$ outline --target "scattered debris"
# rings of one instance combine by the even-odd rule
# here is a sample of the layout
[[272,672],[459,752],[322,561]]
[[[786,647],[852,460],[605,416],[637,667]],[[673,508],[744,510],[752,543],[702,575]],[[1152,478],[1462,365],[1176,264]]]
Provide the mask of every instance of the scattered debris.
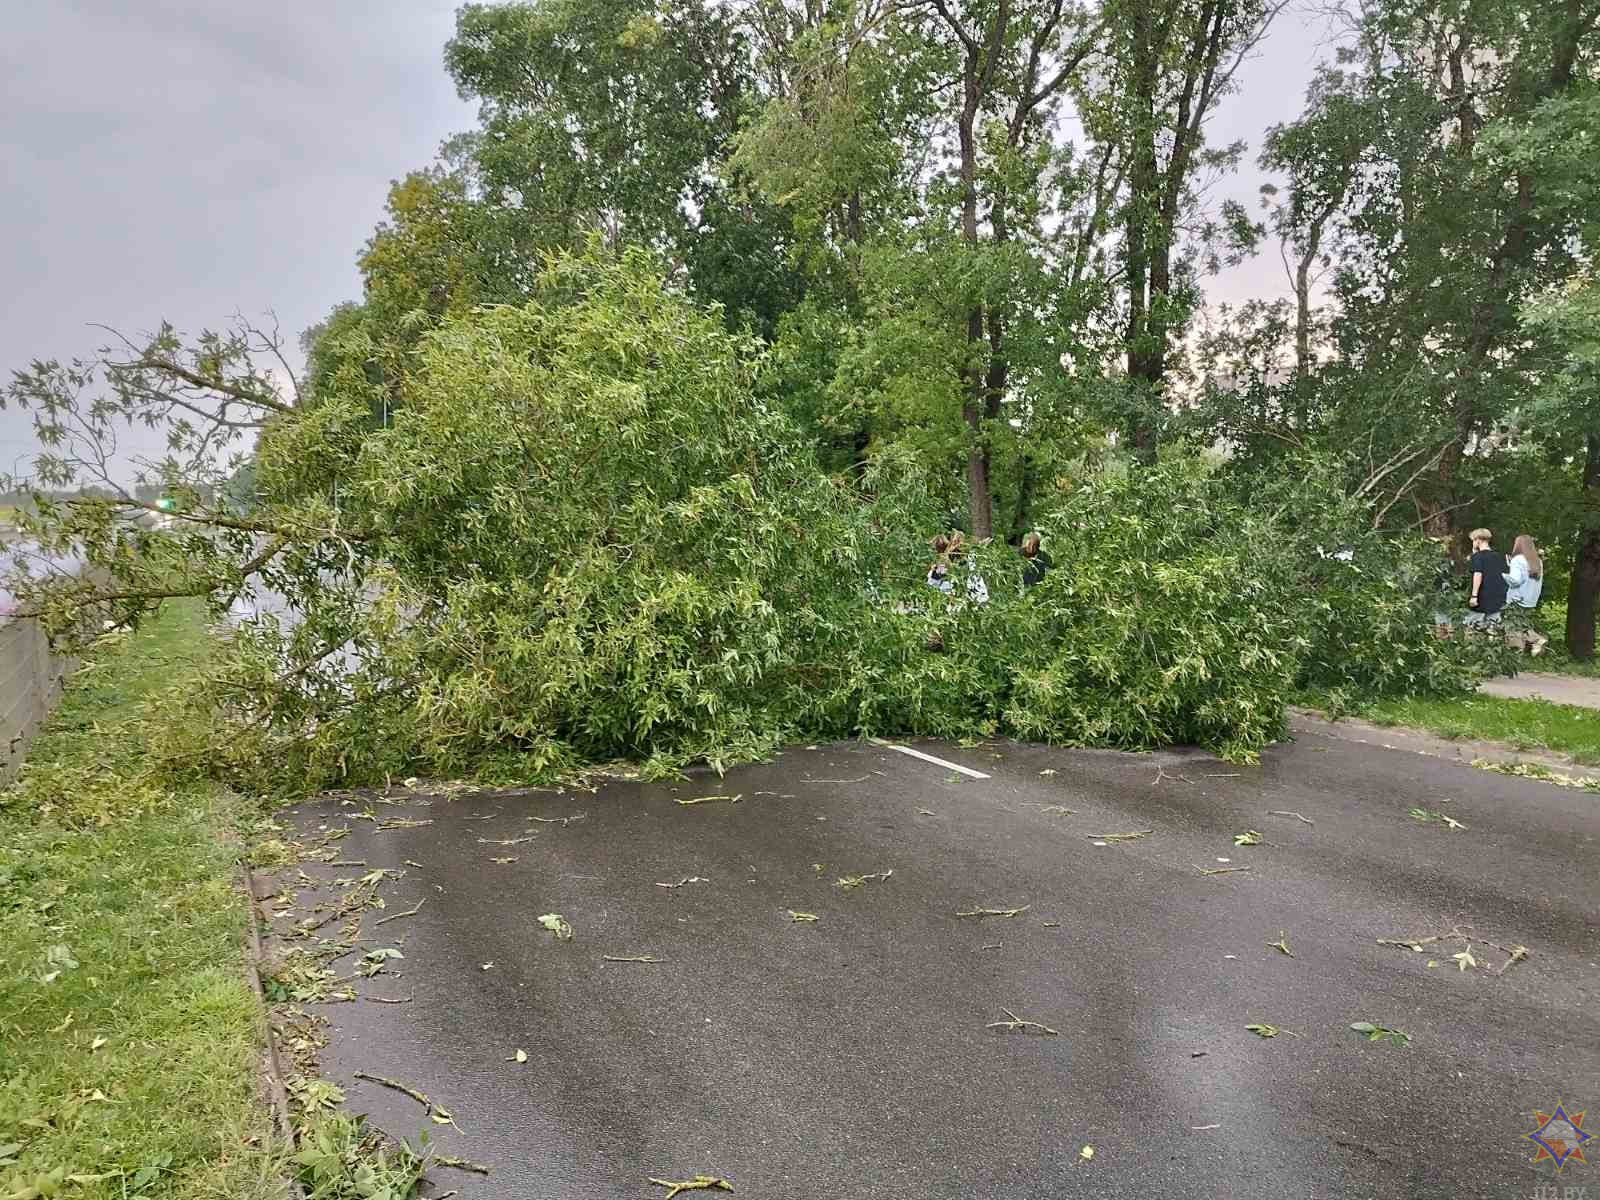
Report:
[[1496,971],[1492,973],[1497,976],[1502,975],[1513,965],[1528,958],[1529,952],[1525,946],[1517,945],[1509,952],[1508,960]]
[[1031,1029],[1039,1031],[1042,1035],[1053,1036],[1058,1036],[1057,1031],[1039,1023],[1019,1018],[1011,1010],[1002,1007],[1001,1011],[1006,1014],[1008,1020],[990,1023],[985,1028],[1001,1030],[1007,1032],[1019,1032]]
[[407,1004],[414,1002],[414,996],[410,996],[398,998],[389,998],[373,996],[363,996],[359,998],[372,1002],[393,1005]]
[[1093,841],[1109,843],[1129,841],[1145,837],[1153,833],[1153,829],[1091,834],[1085,835]]
[[1408,810],[1408,814],[1413,820],[1423,824],[1438,823],[1443,824],[1453,830],[1460,830],[1468,828],[1465,824],[1441,812],[1415,807]]
[[1087,1160],[1092,1159],[1095,1152],[1092,1145],[1084,1145],[1079,1153],[1080,1159]]
[[1280,930],[1280,939],[1275,942],[1269,942],[1265,944],[1270,948],[1278,949],[1284,955],[1292,958],[1294,956],[1287,943],[1284,931]]
[[1399,1045],[1406,1046],[1410,1044],[1410,1035],[1400,1030],[1364,1021],[1359,1021],[1351,1024],[1349,1028],[1364,1036],[1366,1040],[1375,1042],[1387,1038]]
[[1227,874],[1248,872],[1252,870],[1250,866],[1234,867],[1208,868],[1197,866],[1194,868],[1203,876],[1214,876]]
[[528,835],[520,837],[505,839],[498,839],[478,838],[477,843],[484,844],[496,845],[507,847],[525,843],[535,840],[534,836]]
[[1264,841],[1263,835],[1258,831],[1252,829],[1234,835],[1233,845],[1241,847],[1262,845]]
[[573,932],[571,925],[561,914],[552,913],[543,915],[538,918],[540,925],[554,934],[558,940],[572,940]]
[[380,926],[387,923],[416,915],[418,913],[425,902],[425,898],[418,902],[414,908],[387,916],[380,919],[374,923],[374,927]]
[[803,923],[812,923],[816,922],[820,919],[816,914],[805,912],[800,912],[792,909],[787,911],[790,922]]
[[[487,1176],[491,1173],[491,1168],[473,1161],[449,1155],[434,1155],[432,1161],[435,1165]],[[438,1200],[446,1200],[442,1195]],[[448,1193],[449,1196],[457,1193]]]
[[1221,1124],[1210,1124],[1196,1127],[1191,1127],[1191,1131],[1208,1131],[1221,1128]]
[[408,1096],[423,1106],[428,1116],[436,1123],[455,1125],[454,1118],[448,1110],[438,1105],[423,1093],[393,1079],[356,1070],[354,1078],[375,1083]]
[[515,863],[520,860],[517,856],[502,856],[498,857],[492,857],[489,861],[499,865],[507,865]]
[[1013,918],[1029,909],[1032,905],[1025,905],[1020,907],[1007,909],[995,908],[979,908],[968,911],[958,911],[955,916],[962,918],[1002,917]]
[[675,883],[656,883],[655,886],[669,890],[673,890],[690,884],[710,882],[709,878],[695,875],[681,879]]
[[1077,811],[1060,804],[1049,804],[1029,803],[1024,806],[1038,808],[1042,815],[1076,815]]
[[828,785],[839,785],[852,784],[866,781],[872,777],[868,775],[864,775],[856,778],[846,779],[806,779],[798,781],[803,784]]
[[1259,1023],[1255,1024],[1246,1024],[1245,1029],[1264,1039],[1271,1039],[1283,1034],[1299,1038],[1300,1034],[1268,1024]]
[[836,881],[834,886],[846,889],[851,889],[859,887],[869,881],[878,880],[885,880],[892,876],[893,870],[889,869],[884,871],[865,875],[842,877]]
[[675,799],[675,803],[682,806],[688,806],[714,802],[726,802],[734,805],[742,800],[744,794],[740,793],[732,796],[720,795],[713,795],[689,799]]
[[[1408,938],[1377,938],[1375,944],[1405,949],[1420,953],[1425,946],[1443,941],[1454,941],[1464,944],[1466,958],[1461,954],[1450,955],[1464,972],[1470,966],[1479,966],[1476,958],[1470,954],[1473,941],[1495,948],[1507,954],[1507,960],[1498,969],[1489,973],[1497,976],[1502,975],[1512,966],[1530,957],[1529,948],[1520,944],[1506,946],[1482,937],[1475,937],[1458,926],[1442,933]],[[1430,961],[1429,966],[1437,965]]]
[[1285,817],[1291,817],[1309,825],[1316,824],[1313,820],[1296,811],[1276,810],[1269,810],[1267,815],[1271,815]]
[[1496,773],[1535,780],[1567,788],[1576,788],[1593,792],[1600,792],[1600,776],[1575,775],[1549,769],[1540,764],[1523,762],[1509,763],[1496,762],[1477,758],[1470,763],[1474,768]]
[[698,1174],[692,1180],[678,1182],[652,1177],[648,1180],[651,1184],[669,1189],[663,1200],[671,1200],[681,1192],[697,1190],[719,1190],[732,1193],[735,1189],[726,1179]]
[[602,956],[602,961],[616,963],[641,963],[645,964],[662,963],[663,959],[650,956]]
[[509,1057],[506,1061],[510,1061],[519,1064],[525,1064],[528,1057],[525,1050],[519,1048],[515,1051],[513,1056]]
[[540,823],[560,824],[566,826],[573,822],[581,820],[586,817],[586,813],[582,813],[576,815],[557,818],[546,818],[534,816],[529,816],[525,819]]
[[993,943],[980,946],[980,951],[995,950],[1003,948],[1003,943]]

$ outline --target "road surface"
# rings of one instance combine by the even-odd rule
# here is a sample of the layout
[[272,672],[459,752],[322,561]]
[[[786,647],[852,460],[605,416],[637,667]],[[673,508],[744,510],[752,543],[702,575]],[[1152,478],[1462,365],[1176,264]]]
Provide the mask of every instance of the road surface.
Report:
[[[309,842],[348,828],[327,853],[368,868],[306,865],[322,881],[384,866],[405,874],[383,885],[384,910],[366,913],[358,949],[400,949],[354,1002],[319,1006],[332,1025],[321,1069],[381,1128],[406,1137],[427,1128],[443,1150],[491,1165],[488,1178],[437,1170],[439,1186],[472,1198],[662,1197],[649,1180],[723,1176],[746,1198],[1325,1197],[1529,1197],[1553,1179],[1531,1168],[1536,1110],[1600,1108],[1598,796],[1306,732],[1252,769],[1185,752],[1133,755],[1012,745],[915,747],[964,771],[867,743],[792,749],[772,763],[670,784],[611,783],[596,792],[400,795],[401,804],[318,801],[291,818]],[[432,1124],[413,1099],[354,1077],[357,1070],[403,1082],[450,1110],[455,1126]],[[301,888],[280,929],[350,892],[332,884]],[[1365,1041],[1348,1026],[1363,1021],[1404,1031],[1410,1045]],[[1569,1163],[1560,1183],[1600,1186],[1599,1167]],[[561,942],[537,918],[561,913],[575,933]],[[1054,1030],[992,1028],[1011,1014]],[[1415,806],[1466,826],[1412,819]],[[1503,970],[1517,945],[1530,956]]]

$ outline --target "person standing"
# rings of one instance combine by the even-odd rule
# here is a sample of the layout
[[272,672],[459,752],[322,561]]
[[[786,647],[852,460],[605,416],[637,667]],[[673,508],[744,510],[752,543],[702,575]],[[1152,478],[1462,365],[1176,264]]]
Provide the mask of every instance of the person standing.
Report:
[[1039,584],[1053,564],[1049,555],[1041,549],[1041,535],[1035,530],[1025,535],[1020,544],[1020,552],[1025,562],[1022,582],[1025,590]]
[[[1532,536],[1525,533],[1516,537],[1508,570],[1503,577],[1508,588],[1507,606],[1525,610],[1536,609],[1542,595],[1542,559]],[[1524,646],[1534,655],[1541,654],[1549,639],[1535,630],[1529,630],[1526,635]]]
[[1505,577],[1508,566],[1504,555],[1492,549],[1492,531],[1481,527],[1472,531],[1470,536],[1474,553],[1470,561],[1471,587],[1468,604],[1470,610],[1464,623],[1468,625],[1482,625],[1499,616],[1505,605],[1508,590]]

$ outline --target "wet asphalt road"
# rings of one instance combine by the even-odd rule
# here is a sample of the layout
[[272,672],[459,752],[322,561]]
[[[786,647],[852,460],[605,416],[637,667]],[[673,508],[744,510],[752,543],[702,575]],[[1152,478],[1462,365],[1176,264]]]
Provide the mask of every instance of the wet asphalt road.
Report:
[[[1598,795],[1308,734],[1267,754],[1260,768],[1229,766],[1197,753],[1126,755],[1009,745],[920,748],[991,776],[981,781],[868,743],[792,749],[773,763],[667,785],[611,784],[597,792],[408,797],[417,807],[372,805],[376,821],[431,821],[382,829],[357,803],[304,805],[294,818],[305,835],[349,827],[337,856],[406,871],[363,922],[362,948],[399,947],[405,957],[359,991],[413,1002],[331,1004],[323,1074],[348,1089],[350,1106],[397,1136],[429,1128],[442,1150],[492,1165],[489,1178],[437,1170],[439,1184],[473,1198],[662,1197],[647,1177],[724,1176],[746,1197],[1519,1197],[1552,1180],[1530,1167],[1534,1109],[1600,1107]],[[460,1129],[430,1125],[413,1100],[351,1077],[357,1070],[401,1080],[451,1109]],[[1427,943],[1421,953],[1375,941],[1465,931],[1477,968],[1460,970],[1461,940]],[[1360,1019],[1405,1030],[1412,1044],[1366,1043],[1347,1027]],[[991,1030],[1006,1008],[1059,1034]],[[1570,1164],[1560,1183],[1600,1186],[1599,1167]],[[1449,813],[1465,830],[1410,820],[1411,806]],[[536,918],[563,913],[576,935],[558,942]],[[1149,830],[1147,837],[1098,847],[1088,834]],[[957,917],[980,907],[1025,909],[1014,917]],[[416,916],[375,928],[374,921],[427,900]],[[1259,829],[1267,844],[1235,848],[1233,834]],[[838,878],[889,871],[891,876],[843,889]],[[739,803],[674,804],[706,795],[742,795]],[[1532,956],[1500,975],[1507,953],[1522,944]],[[1198,867],[1250,866],[1250,872],[1203,877]],[[1269,1041],[1245,1031],[1250,1022],[1286,1031]],[[605,963],[605,956],[656,956],[662,963]],[[359,873],[310,863],[319,879]],[[301,890],[302,913],[329,893]]]

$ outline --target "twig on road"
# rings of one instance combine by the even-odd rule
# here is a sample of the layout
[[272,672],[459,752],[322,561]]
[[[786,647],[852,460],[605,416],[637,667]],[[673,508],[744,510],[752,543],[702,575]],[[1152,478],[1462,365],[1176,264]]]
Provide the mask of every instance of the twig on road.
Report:
[[1309,825],[1313,825],[1316,823],[1311,819],[1306,817],[1298,812],[1281,810],[1269,810],[1267,815],[1272,815],[1284,817],[1293,817]]
[[1020,907],[1007,909],[995,908],[979,908],[968,911],[958,911],[955,915],[959,918],[1001,917],[1012,918],[1028,910],[1032,905],[1025,905]]
[[603,962],[622,963],[640,963],[651,964],[665,962],[661,958],[650,956],[602,956]]
[[1153,833],[1153,829],[1118,832],[1089,834],[1085,835],[1088,839],[1110,842],[1120,842],[1133,840],[1145,837]]
[[675,803],[682,806],[688,806],[714,802],[727,802],[734,805],[743,799],[743,793],[731,796],[721,795],[714,795],[688,799],[675,799]]
[[1195,869],[1203,876],[1214,876],[1232,873],[1243,873],[1253,870],[1248,866],[1238,867],[1206,868],[1196,865]]
[[717,1190],[733,1192],[733,1187],[726,1179],[698,1174],[693,1179],[686,1181],[673,1181],[651,1177],[648,1181],[654,1185],[668,1188],[669,1190],[663,1200],[671,1200],[681,1192],[696,1190]]
[[389,922],[405,918],[416,915],[425,903],[425,898],[418,902],[414,908],[390,915],[379,920],[374,923],[374,928],[385,924]]
[[990,1023],[985,1028],[1002,1030],[1008,1032],[1017,1032],[1029,1029],[1035,1029],[1048,1036],[1058,1036],[1057,1031],[1037,1022],[1018,1018],[1015,1013],[1006,1008],[1002,1008],[1002,1012],[1006,1014],[1008,1020]]
[[[490,1167],[465,1159],[452,1156],[438,1155],[433,1160],[436,1165],[487,1176],[492,1172]],[[441,1196],[438,1200],[445,1200]]]

